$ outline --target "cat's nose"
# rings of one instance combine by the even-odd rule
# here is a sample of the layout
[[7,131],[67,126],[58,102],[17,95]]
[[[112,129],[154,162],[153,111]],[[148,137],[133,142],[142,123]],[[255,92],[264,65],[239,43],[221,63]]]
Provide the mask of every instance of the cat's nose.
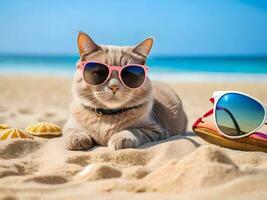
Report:
[[119,87],[119,85],[112,85],[108,87],[112,90],[113,94],[114,94],[118,91]]

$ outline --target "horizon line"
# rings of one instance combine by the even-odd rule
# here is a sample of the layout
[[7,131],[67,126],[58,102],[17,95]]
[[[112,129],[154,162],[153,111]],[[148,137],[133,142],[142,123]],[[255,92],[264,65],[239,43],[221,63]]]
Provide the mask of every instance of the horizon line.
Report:
[[[152,54],[148,56],[148,60],[150,58],[267,58],[267,54],[216,54],[176,54],[178,55],[172,54]],[[25,53],[12,53],[0,52],[0,56],[9,57],[13,56],[22,57],[70,57],[79,57],[79,54],[55,54],[45,53],[41,54]]]

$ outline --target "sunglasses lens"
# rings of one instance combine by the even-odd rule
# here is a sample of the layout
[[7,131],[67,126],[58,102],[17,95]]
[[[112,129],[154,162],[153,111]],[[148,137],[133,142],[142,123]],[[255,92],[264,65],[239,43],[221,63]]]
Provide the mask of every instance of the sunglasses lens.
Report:
[[84,70],[84,77],[87,82],[92,85],[98,85],[104,83],[108,77],[109,73],[109,71],[108,67],[102,64],[93,62],[90,62],[86,64]]
[[262,124],[265,116],[265,109],[260,103],[253,99],[247,96],[241,94],[233,93],[229,93],[222,96],[218,101],[216,105],[215,116],[216,121],[217,125],[221,132],[222,132],[226,135],[233,136],[240,136],[248,134],[254,131]]
[[124,84],[130,88],[137,88],[141,86],[144,83],[145,79],[145,71],[143,67],[134,65],[132,65],[125,67],[121,72],[121,77]]

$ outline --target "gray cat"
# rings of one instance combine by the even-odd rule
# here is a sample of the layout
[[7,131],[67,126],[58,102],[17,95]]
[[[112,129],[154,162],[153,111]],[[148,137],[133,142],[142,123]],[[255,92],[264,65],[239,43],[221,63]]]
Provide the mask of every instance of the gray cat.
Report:
[[[127,148],[134,148],[145,143],[161,140],[186,131],[187,123],[187,118],[182,105],[181,101],[174,91],[165,85],[157,82],[152,82],[147,78],[145,82],[141,87],[134,89],[126,88],[120,81],[117,73],[112,73],[107,82],[101,85],[90,85],[85,81],[81,70],[76,70],[72,86],[73,98],[70,107],[70,116],[63,129],[63,134],[67,148],[71,150],[85,150],[95,145],[107,146],[115,150]],[[80,54],[80,61],[96,61],[108,64],[114,66],[123,66],[127,64],[144,64],[153,44],[153,38],[148,38],[135,46],[116,46],[98,45],[86,34],[81,32],[78,36],[78,46]]]

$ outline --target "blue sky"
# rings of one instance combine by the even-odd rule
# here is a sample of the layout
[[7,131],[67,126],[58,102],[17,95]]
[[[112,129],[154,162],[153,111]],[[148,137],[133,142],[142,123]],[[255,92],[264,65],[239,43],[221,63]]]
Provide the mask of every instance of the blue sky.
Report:
[[102,44],[125,45],[133,45],[148,36],[155,36],[155,44],[152,51],[152,55],[174,55],[187,56],[202,55],[206,56],[213,55],[267,55],[267,0],[152,0],[107,0],[97,1],[73,0],[69,1],[57,0],[47,0],[43,1],[29,0],[25,1],[19,0],[2,0],[0,4],[0,53],[33,54],[66,54],[77,55],[76,39],[78,30],[86,31],[97,42]]

